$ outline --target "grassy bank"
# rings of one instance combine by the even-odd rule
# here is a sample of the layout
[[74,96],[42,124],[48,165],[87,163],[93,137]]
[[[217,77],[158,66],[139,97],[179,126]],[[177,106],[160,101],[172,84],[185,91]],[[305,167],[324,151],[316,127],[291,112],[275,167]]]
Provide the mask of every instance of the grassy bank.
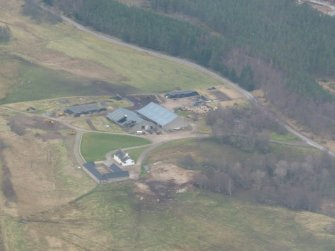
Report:
[[[89,250],[108,250],[112,247],[116,250],[146,250],[150,251],[163,250],[197,250],[263,251],[302,250],[300,251],[332,250],[335,245],[335,237],[324,229],[334,220],[325,216],[311,213],[295,212],[280,208],[275,208],[256,205],[210,193],[203,193],[196,191],[175,195],[173,199],[166,203],[162,203],[138,199],[133,192],[133,185],[129,183],[120,183],[97,187],[93,192],[85,196],[68,206],[43,215],[44,219],[51,217],[56,221],[64,224],[37,224],[29,226],[29,228],[43,230],[47,237],[51,232],[56,239],[64,241],[63,248],[78,247],[74,250],[84,247]],[[81,226],[67,225],[69,221],[80,222]],[[49,248],[41,238],[38,242],[45,248]]]

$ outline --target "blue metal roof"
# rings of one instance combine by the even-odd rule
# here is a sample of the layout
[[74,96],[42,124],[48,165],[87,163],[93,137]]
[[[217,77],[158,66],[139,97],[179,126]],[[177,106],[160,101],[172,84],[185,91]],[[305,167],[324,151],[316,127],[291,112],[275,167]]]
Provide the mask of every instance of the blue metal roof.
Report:
[[117,165],[113,164],[109,167],[110,171],[110,172],[103,174],[102,174],[98,171],[94,162],[87,162],[89,163],[85,163],[84,166],[86,169],[88,171],[93,175],[95,176],[97,180],[102,181],[107,181],[111,179],[122,178],[129,177],[129,173],[128,171],[124,171],[120,168]]
[[138,111],[139,114],[147,118],[152,121],[161,126],[164,126],[168,124],[177,118],[177,115],[173,112],[155,103],[152,102],[147,105],[139,110]]
[[101,174],[96,168],[95,163],[91,162],[87,162],[89,163],[85,163],[84,166],[86,169],[87,170],[99,180],[102,180],[103,178]]

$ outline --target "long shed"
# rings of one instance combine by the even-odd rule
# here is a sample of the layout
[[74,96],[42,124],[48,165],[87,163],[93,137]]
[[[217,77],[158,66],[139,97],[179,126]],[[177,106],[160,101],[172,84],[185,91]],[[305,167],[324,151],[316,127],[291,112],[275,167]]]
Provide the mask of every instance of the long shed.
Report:
[[197,91],[189,90],[175,90],[170,92],[169,92],[165,94],[165,97],[171,99],[177,99],[189,97],[199,96],[199,93]]
[[104,107],[99,105],[94,103],[95,104],[87,104],[77,105],[67,108],[64,112],[75,116],[77,117],[86,114],[90,114],[104,111],[108,110]]

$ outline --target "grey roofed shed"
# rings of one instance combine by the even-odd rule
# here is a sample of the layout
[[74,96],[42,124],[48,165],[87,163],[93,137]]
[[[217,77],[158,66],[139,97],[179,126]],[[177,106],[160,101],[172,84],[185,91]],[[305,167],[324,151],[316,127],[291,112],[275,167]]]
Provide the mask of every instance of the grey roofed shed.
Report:
[[144,107],[138,110],[138,113],[148,119],[162,127],[174,121],[178,116],[173,112],[155,103],[152,102],[150,103]]
[[91,113],[96,112],[104,111],[107,109],[104,107],[100,106],[96,104],[84,104],[82,105],[78,105],[70,107],[65,110],[66,113],[78,115]]
[[117,124],[123,126],[125,126],[136,123],[140,123],[144,121],[139,115],[132,111],[124,108],[120,108],[112,112],[107,115],[107,118]]
[[190,90],[176,90],[169,92],[165,95],[167,98],[174,99],[189,97],[197,96],[200,94],[196,91]]

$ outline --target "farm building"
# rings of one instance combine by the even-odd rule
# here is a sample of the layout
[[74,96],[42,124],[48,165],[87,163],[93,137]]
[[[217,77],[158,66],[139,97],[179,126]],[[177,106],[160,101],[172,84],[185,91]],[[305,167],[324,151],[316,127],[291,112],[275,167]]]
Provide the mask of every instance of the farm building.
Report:
[[165,97],[171,99],[176,99],[189,97],[198,96],[199,94],[198,92],[189,90],[176,90],[166,93]]
[[135,161],[129,157],[128,153],[127,153],[120,149],[119,149],[114,153],[113,157],[116,162],[123,166],[130,166],[135,164]]
[[98,183],[109,183],[111,182],[125,180],[129,178],[129,172],[123,170],[115,164],[111,164],[110,166],[104,166],[105,171],[103,172],[100,171],[98,165],[94,162],[88,162],[83,165],[83,168],[88,175],[94,180]]
[[112,112],[107,115],[107,118],[118,125],[124,128],[128,128],[132,131],[134,132],[144,130],[152,129],[154,125],[154,124],[142,118],[136,113],[130,110],[124,108],[120,108]]
[[157,125],[165,130],[176,130],[184,128],[188,126],[188,124],[185,119],[182,118],[178,116],[173,112],[155,103],[152,102],[137,111],[141,116]]
[[97,104],[84,104],[82,105],[78,105],[67,108],[64,112],[75,116],[76,117],[86,114],[90,114],[99,112],[106,111],[106,108],[101,106]]

